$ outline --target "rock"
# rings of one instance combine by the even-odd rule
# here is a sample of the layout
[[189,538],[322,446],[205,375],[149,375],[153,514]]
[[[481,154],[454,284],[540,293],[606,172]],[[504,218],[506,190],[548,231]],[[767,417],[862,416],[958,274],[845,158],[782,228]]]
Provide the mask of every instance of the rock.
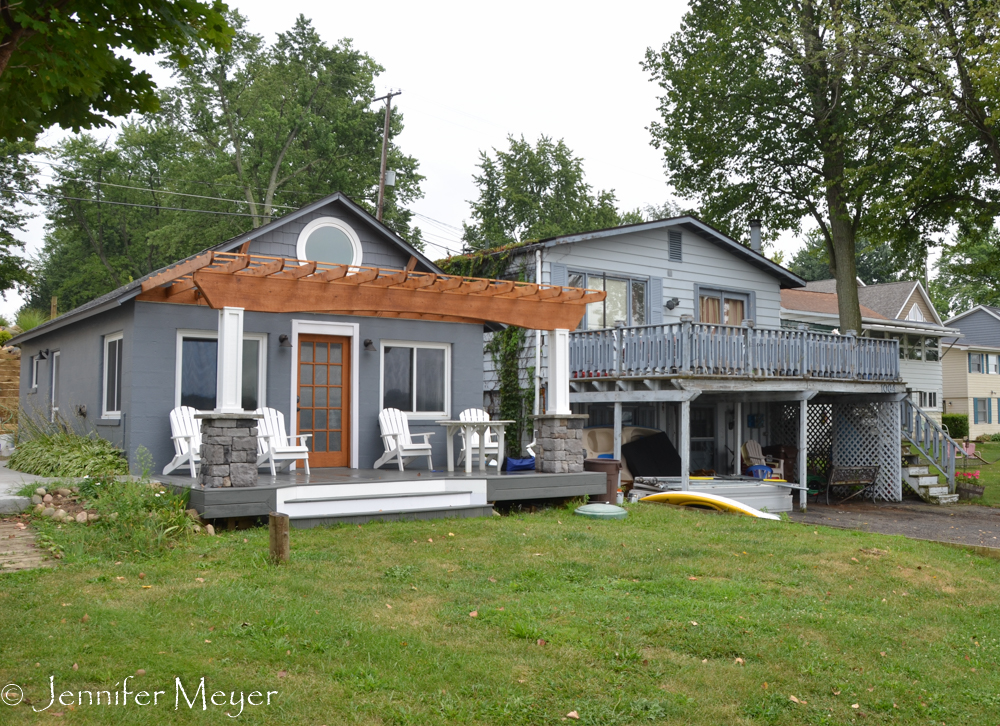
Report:
[[39,503],[34,507],[33,512],[33,513],[37,515],[41,515],[45,510],[45,508],[44,504]]
[[31,497],[31,502],[36,505],[40,504],[44,501],[41,495],[36,494]]
[[42,516],[47,517],[54,517],[55,509],[51,507],[47,507],[42,511]]
[[55,511],[53,518],[62,520],[61,519],[65,518],[67,514],[66,511],[60,508]]
[[40,487],[35,490],[35,494],[39,496],[44,496],[47,492],[46,488],[44,487]]
[[47,504],[51,503],[53,500],[53,496],[50,494],[47,494],[43,495],[43,502]]
[[73,493],[78,493],[80,492],[80,488],[77,486],[75,486],[71,488],[71,489]]
[[85,523],[88,521],[88,517],[87,512],[83,511],[77,514],[75,520],[79,523]]
[[109,519],[113,520],[117,520],[118,516],[118,512],[114,512],[109,515]]
[[213,525],[212,524],[208,524],[205,526],[205,530],[208,535],[213,536],[215,535],[215,530]]
[[92,522],[99,521],[100,519],[100,515],[95,513],[92,513],[87,515],[87,517],[88,521]]
[[71,489],[66,488],[60,488],[55,490],[57,494],[64,497],[69,497],[72,493]]

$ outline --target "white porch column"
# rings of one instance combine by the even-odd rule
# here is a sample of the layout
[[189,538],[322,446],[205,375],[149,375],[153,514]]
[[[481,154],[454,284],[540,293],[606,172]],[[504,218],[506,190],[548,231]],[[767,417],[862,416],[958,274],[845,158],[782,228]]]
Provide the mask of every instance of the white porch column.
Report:
[[681,401],[680,418],[679,445],[679,453],[681,461],[681,467],[682,489],[687,491],[690,487],[690,413],[691,405],[689,400]]
[[549,331],[549,354],[548,367],[547,414],[559,414],[563,415],[571,413],[569,391],[570,366],[569,359],[569,329],[557,329]]
[[808,482],[807,459],[808,431],[808,400],[800,400],[799,423],[798,466],[798,483],[800,487],[807,487],[799,490],[799,508],[803,511],[807,510]]
[[741,457],[742,435],[742,402],[738,401],[735,403],[734,422],[734,469],[733,474],[739,476],[741,473]]
[[244,308],[224,307],[219,312],[218,336],[217,377],[217,402],[215,411],[222,413],[235,413],[242,412],[242,372],[244,313]]

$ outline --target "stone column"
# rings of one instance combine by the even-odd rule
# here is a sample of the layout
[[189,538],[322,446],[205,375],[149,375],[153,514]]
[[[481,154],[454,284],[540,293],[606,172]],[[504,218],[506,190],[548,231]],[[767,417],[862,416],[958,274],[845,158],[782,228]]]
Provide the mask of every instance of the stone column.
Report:
[[533,417],[538,431],[537,446],[536,470],[545,473],[575,473],[584,471],[583,427],[590,415],[584,414],[546,414]]
[[258,440],[257,420],[262,415],[251,412],[230,413],[212,412],[195,413],[195,419],[202,419],[201,469],[200,482],[203,488],[232,487],[252,487],[258,484],[257,452]]

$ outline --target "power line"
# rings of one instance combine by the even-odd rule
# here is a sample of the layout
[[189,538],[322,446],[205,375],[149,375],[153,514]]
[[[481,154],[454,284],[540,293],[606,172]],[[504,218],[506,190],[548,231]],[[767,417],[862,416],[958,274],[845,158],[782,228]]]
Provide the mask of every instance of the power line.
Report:
[[189,212],[225,216],[258,217],[266,215],[254,215],[247,213],[239,213],[171,207],[125,202],[121,202],[55,195],[38,192],[26,192],[18,190],[9,190],[18,194],[43,197],[60,200],[85,202],[110,205],[154,209],[161,211],[170,211]]

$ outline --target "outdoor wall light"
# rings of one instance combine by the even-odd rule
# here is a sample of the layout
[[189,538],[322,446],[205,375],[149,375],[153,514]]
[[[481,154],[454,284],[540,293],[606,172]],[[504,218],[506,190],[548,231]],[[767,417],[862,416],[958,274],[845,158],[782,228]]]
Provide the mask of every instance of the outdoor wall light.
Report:
[[287,334],[281,334],[278,339],[279,341],[279,347],[286,348],[291,348],[293,347],[289,337]]
[[44,350],[40,350],[35,358],[42,361],[47,360],[49,352],[49,348]]
[[664,303],[664,307],[669,310],[673,310],[675,308],[679,305],[679,298],[675,297],[668,300]]
[[363,344],[364,350],[371,352],[378,352],[372,340],[370,339],[365,339]]

